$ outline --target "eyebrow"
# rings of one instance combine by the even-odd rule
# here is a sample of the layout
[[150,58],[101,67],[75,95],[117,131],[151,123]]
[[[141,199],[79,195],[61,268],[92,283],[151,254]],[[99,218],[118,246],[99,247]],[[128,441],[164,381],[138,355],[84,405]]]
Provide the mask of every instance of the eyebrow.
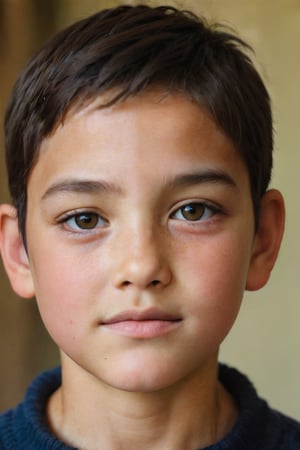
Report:
[[[90,193],[92,194],[105,193],[122,195],[123,191],[121,187],[113,183],[108,183],[102,180],[83,180],[71,178],[62,180],[51,185],[42,196],[42,200],[46,199],[56,194],[63,193]],[[194,173],[183,174],[179,174],[169,180],[166,181],[166,185],[170,188],[175,188],[180,187],[191,186],[199,184],[219,184],[234,188],[238,188],[233,178],[226,173],[222,171],[212,169],[208,169],[203,171],[198,171]]]
[[225,172],[213,169],[207,169],[207,170],[195,172],[196,173],[182,174],[176,175],[171,182],[171,186],[174,187],[189,186],[199,184],[219,184],[227,186],[233,188],[238,189],[237,185],[233,178]]
[[80,180],[71,178],[73,179],[66,179],[53,184],[46,190],[42,197],[42,200],[46,199],[56,194],[69,192],[72,193],[95,193],[95,194],[104,192],[109,193],[116,193],[121,194],[122,192],[121,188],[114,184],[103,181]]

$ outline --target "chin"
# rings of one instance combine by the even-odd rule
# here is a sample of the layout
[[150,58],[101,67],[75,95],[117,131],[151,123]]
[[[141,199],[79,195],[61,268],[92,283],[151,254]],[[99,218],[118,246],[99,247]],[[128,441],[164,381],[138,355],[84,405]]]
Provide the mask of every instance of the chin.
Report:
[[178,373],[174,370],[172,370],[170,365],[159,363],[149,363],[143,364],[143,362],[136,364],[132,364],[128,361],[125,365],[113,369],[110,373],[106,372],[102,380],[108,384],[118,389],[125,391],[132,392],[149,393],[165,389],[175,384],[180,381],[180,379],[184,377],[184,374]]
[[152,378],[144,374],[140,376],[134,376],[129,379],[128,378],[121,380],[111,380],[109,384],[115,388],[124,391],[134,393],[151,393],[159,391],[166,389],[172,385],[175,384],[175,380],[170,379],[166,379],[158,375],[158,376]]

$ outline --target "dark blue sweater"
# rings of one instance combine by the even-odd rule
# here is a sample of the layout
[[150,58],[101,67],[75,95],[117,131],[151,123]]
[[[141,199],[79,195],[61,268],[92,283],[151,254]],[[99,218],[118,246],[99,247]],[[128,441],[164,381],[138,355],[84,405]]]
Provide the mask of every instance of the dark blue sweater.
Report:
[[[216,444],[209,446],[204,450],[300,450],[300,424],[293,420],[269,408],[266,402],[258,397],[254,388],[247,378],[234,369],[220,365],[219,376],[222,383],[233,396],[239,409],[239,418],[232,430],[227,436]],[[0,416],[0,450],[68,450],[72,449],[54,437],[48,427],[45,415],[45,409],[47,401],[52,392],[60,385],[61,379],[59,368],[41,374],[30,386],[23,402],[14,409],[8,411]]]

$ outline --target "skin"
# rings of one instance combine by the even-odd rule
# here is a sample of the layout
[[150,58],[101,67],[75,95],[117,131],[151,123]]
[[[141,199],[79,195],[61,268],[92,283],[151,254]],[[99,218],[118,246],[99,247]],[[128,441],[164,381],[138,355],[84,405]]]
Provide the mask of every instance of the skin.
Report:
[[[233,426],[237,413],[234,403],[217,381],[217,357],[219,346],[234,323],[246,288],[256,289],[265,284],[277,255],[283,227],[283,203],[278,191],[266,194],[260,228],[255,235],[249,179],[246,168],[233,145],[206,112],[180,95],[163,96],[152,92],[110,108],[99,109],[99,99],[84,109],[72,115],[43,143],[38,160],[30,176],[28,186],[27,237],[28,253],[18,250],[22,277],[11,277],[13,286],[23,296],[36,295],[41,315],[50,334],[61,350],[63,377],[62,387],[52,396],[48,406],[48,417],[54,432],[66,442],[85,449],[133,449],[142,448],[191,449],[204,447],[222,438]],[[13,213],[2,208],[2,230],[13,230]],[[10,254],[15,255],[21,244],[18,240]]]

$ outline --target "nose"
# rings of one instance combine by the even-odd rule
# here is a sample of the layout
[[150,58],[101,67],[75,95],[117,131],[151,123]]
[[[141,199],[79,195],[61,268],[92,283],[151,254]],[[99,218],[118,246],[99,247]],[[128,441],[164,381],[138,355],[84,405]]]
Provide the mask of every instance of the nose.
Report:
[[114,284],[118,289],[122,289],[131,286],[141,289],[160,288],[167,286],[170,282],[172,277],[170,266],[168,262],[168,257],[164,251],[165,245],[162,244],[162,238],[155,237],[153,233],[145,233],[145,229],[143,232],[132,232],[123,236],[122,242],[119,241],[113,257],[115,262]]

